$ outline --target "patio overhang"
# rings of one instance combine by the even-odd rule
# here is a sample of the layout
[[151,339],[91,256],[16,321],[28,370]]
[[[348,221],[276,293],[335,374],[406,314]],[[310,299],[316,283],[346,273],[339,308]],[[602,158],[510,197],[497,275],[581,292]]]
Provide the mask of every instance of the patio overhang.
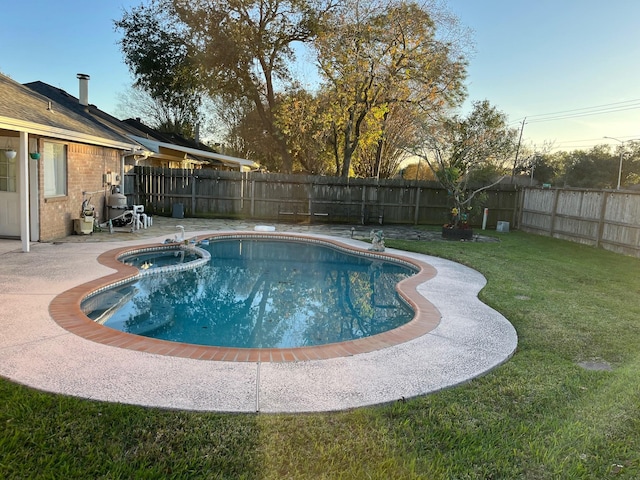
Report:
[[129,135],[134,141],[140,144],[158,156],[166,155],[170,152],[174,152],[175,157],[184,157],[185,154],[208,159],[216,160],[229,167],[238,169],[240,171],[249,171],[258,169],[260,167],[258,163],[250,160],[224,155],[217,153],[173,144],[149,139],[133,135]]
[[128,155],[136,155],[144,152],[143,146],[133,141],[128,142],[87,134],[65,129],[17,119],[8,117],[0,116],[0,131],[4,135],[18,138],[18,150],[19,184],[18,188],[19,198],[19,209],[20,237],[22,245],[22,252],[30,252],[31,228],[31,216],[38,214],[31,211],[30,184],[29,136],[43,137],[116,149],[121,151],[122,158]]

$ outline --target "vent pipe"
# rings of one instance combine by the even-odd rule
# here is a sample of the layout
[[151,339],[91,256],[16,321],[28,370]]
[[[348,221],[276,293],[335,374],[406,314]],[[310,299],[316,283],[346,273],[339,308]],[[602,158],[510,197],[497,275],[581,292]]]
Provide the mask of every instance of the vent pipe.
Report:
[[84,106],[88,106],[89,104],[88,84],[89,82],[90,76],[86,74],[78,73],[77,77],[79,80],[79,103]]

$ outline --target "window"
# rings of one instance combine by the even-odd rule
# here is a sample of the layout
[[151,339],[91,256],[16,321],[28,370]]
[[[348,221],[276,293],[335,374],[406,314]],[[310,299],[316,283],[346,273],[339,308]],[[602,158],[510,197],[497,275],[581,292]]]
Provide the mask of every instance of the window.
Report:
[[16,158],[8,159],[3,152],[0,156],[0,191],[9,192],[16,192]]
[[44,174],[44,197],[66,196],[67,192],[67,164],[66,145],[58,143],[51,143],[45,142],[43,150]]

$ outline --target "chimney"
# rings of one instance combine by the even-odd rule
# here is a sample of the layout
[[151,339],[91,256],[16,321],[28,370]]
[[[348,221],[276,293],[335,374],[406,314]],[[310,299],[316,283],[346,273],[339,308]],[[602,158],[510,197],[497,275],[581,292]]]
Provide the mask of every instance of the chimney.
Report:
[[88,85],[90,76],[86,74],[78,73],[77,77],[79,80],[79,103],[84,106],[89,106]]

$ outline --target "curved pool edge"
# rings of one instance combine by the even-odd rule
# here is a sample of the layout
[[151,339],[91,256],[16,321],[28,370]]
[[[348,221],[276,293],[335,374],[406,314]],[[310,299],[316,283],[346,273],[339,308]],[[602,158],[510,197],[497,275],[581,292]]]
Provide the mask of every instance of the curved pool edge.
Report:
[[[0,338],[0,377],[42,391],[99,401],[184,411],[243,413],[302,413],[338,411],[383,404],[429,394],[469,382],[505,363],[517,351],[517,332],[506,318],[480,301],[477,294],[487,282],[480,273],[455,262],[422,254],[396,251],[388,247],[387,252],[422,261],[433,266],[438,275],[418,287],[418,292],[433,303],[442,316],[436,329],[420,337],[398,345],[354,356],[299,362],[219,362],[152,354],[96,343],[63,330],[49,315],[49,303],[59,293],[101,276],[108,277],[114,270],[97,263],[98,256],[117,245],[130,246],[164,241],[166,234],[151,239],[109,243],[32,244],[32,254],[12,253],[3,257],[4,289],[1,296],[4,306],[0,313],[3,329]],[[358,239],[349,239],[348,233],[339,241],[365,250],[369,246]],[[208,235],[209,229],[192,233]],[[337,238],[313,233],[318,238]],[[228,227],[217,231],[236,231]]]
[[187,261],[180,263],[153,268],[143,269],[139,267],[137,277],[167,273],[171,273],[195,269],[209,262],[211,258],[210,253],[204,250],[193,244],[163,243],[150,246],[148,245],[139,247],[121,254],[117,258],[118,262],[125,263],[123,258],[133,255],[161,251],[182,251],[195,254],[198,258],[195,260]]
[[122,263],[119,259],[134,252],[179,246],[179,244],[151,244],[117,248],[103,253],[98,258],[98,262],[115,270],[113,274],[88,282],[68,290],[55,297],[49,307],[49,312],[54,321],[67,331],[90,341],[114,347],[155,354],[199,360],[236,362],[299,362],[352,356],[387,348],[406,342],[426,334],[438,326],[440,319],[440,314],[433,304],[418,292],[418,287],[436,276],[436,270],[429,264],[401,255],[385,252],[375,252],[350,245],[337,239],[302,234],[253,232],[216,232],[194,237],[196,245],[204,239],[236,239],[241,238],[294,240],[320,244],[368,257],[379,258],[410,265],[418,269],[417,273],[399,283],[396,287],[397,291],[415,312],[413,319],[400,327],[376,335],[349,341],[309,347],[255,349],[207,346],[167,341],[121,332],[99,324],[90,319],[82,312],[81,305],[82,301],[99,291],[112,286],[132,281],[142,274],[137,268]]

